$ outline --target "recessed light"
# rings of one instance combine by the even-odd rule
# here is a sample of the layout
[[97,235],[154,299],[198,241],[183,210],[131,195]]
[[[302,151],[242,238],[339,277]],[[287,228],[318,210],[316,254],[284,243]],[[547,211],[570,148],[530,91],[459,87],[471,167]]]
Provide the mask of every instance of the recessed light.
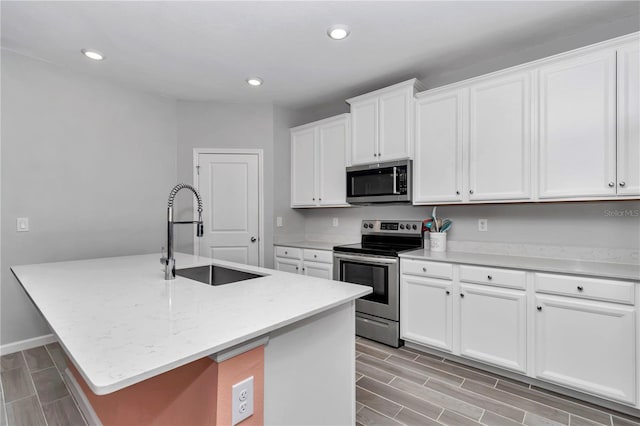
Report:
[[105,59],[104,55],[98,51],[86,49],[82,49],[81,52],[87,57],[93,60],[100,61],[104,59]]
[[249,85],[254,86],[259,86],[263,84],[263,80],[261,78],[257,77],[250,77],[252,78],[247,78],[246,81]]
[[343,25],[333,25],[327,29],[327,35],[331,38],[335,40],[340,40],[344,39],[348,37],[350,33],[350,29],[347,25]]

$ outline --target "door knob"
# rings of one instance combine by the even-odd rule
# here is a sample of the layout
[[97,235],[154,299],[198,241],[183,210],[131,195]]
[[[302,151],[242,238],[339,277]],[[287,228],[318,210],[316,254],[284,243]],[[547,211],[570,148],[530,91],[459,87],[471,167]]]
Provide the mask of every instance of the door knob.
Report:
[[[256,242],[257,241],[256,237],[251,237],[250,241],[252,242]],[[286,255],[286,252],[285,253]]]

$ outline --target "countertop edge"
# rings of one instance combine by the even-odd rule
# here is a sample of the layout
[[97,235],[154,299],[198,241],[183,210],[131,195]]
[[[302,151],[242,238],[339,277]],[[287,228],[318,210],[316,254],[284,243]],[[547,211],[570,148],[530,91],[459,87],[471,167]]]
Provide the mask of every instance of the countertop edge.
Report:
[[[575,259],[558,259],[481,253],[457,252],[447,252],[439,253],[435,256],[430,255],[428,250],[422,249],[399,254],[400,258],[405,259],[431,261],[444,263],[463,264],[478,266],[482,266],[524,270],[538,272],[547,272],[572,275],[577,275],[598,278],[616,279],[630,281],[640,281],[640,266],[629,264],[622,264],[602,262],[582,261]],[[563,261],[570,262],[578,262],[596,268],[604,266],[612,267],[629,268],[637,267],[639,275],[631,275],[624,273],[614,273],[600,270],[596,271],[581,270],[569,268],[556,267],[552,265],[544,266],[527,264],[535,260],[538,262],[559,262]],[[482,256],[486,258],[482,259],[461,259],[440,257],[437,255],[454,256],[458,255],[465,256]],[[487,259],[494,256],[497,257],[504,257],[516,262],[501,262],[496,259]],[[517,260],[521,260],[520,264]]]

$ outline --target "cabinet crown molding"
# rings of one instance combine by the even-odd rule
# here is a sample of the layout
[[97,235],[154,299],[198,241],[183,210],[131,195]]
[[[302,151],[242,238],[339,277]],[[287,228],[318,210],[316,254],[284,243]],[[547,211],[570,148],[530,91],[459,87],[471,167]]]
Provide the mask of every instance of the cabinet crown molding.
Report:
[[426,86],[417,79],[413,77],[413,79],[408,80],[389,86],[370,92],[347,99],[346,101],[349,105],[360,100],[368,98],[372,96],[377,96],[405,87],[413,87],[415,92],[417,89],[418,91],[425,90]]

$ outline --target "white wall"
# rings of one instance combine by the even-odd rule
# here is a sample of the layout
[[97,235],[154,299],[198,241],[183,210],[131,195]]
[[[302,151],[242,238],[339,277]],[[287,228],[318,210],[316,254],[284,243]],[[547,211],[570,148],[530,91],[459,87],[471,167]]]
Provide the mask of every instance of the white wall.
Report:
[[[1,325],[0,342],[4,344],[48,334],[48,328],[9,270],[11,265],[144,253],[158,252],[164,238],[167,194],[176,181],[176,118],[174,101],[129,90],[3,50],[1,71],[2,95],[2,192]],[[30,232],[16,233],[16,217],[30,217]]]
[[[264,154],[264,216],[265,266],[269,267],[273,266],[273,242],[274,180],[274,115],[272,106],[265,104],[239,104],[223,102],[199,102],[179,101],[177,105],[178,149],[178,177],[181,182],[193,183],[193,148],[221,148],[262,149]],[[176,226],[176,251],[193,252],[193,228]],[[178,199],[177,218],[185,218],[192,217],[191,209],[192,202],[188,195]]]

